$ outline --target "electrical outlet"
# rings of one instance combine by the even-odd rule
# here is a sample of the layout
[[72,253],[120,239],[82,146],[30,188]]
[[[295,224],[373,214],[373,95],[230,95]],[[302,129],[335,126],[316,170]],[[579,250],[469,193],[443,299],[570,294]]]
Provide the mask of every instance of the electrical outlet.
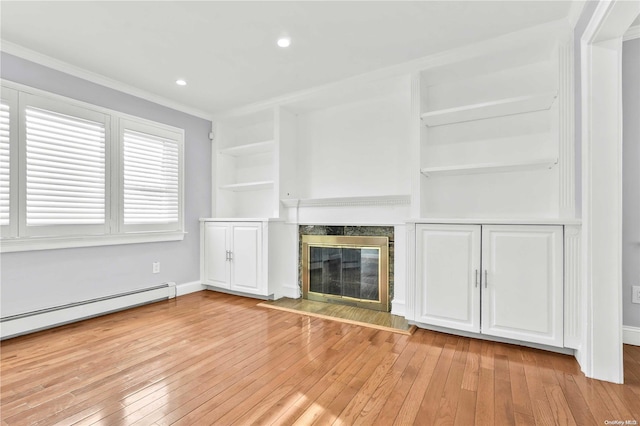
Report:
[[640,304],[640,286],[632,286],[632,303],[639,304]]
[[152,267],[152,272],[155,274],[160,272],[160,262],[153,262]]

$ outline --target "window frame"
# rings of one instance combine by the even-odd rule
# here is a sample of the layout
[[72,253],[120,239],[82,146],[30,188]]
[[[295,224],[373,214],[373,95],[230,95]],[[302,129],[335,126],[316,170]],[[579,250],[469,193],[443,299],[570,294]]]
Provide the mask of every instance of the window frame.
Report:
[[10,131],[9,141],[10,151],[9,165],[10,169],[9,175],[10,181],[10,198],[9,225],[0,225],[0,239],[7,238],[15,238],[18,234],[18,202],[16,202],[17,196],[19,189],[19,176],[18,153],[19,149],[18,134],[19,118],[18,95],[18,91],[12,88],[2,87],[0,94],[0,98],[9,105],[10,111],[9,121]]
[[[186,233],[184,225],[185,199],[184,187],[185,163],[184,157],[185,145],[185,131],[179,128],[145,119],[9,81],[0,79],[1,98],[10,105],[10,186],[10,225],[2,227],[0,235],[0,253],[65,248],[84,247],[183,240]],[[105,225],[49,225],[26,227],[26,104],[38,107],[60,113],[95,120],[89,117],[105,117]],[[179,220],[176,226],[163,226],[125,227],[123,213],[123,193],[122,189],[124,164],[122,155],[123,129],[121,123],[141,129],[151,130],[179,138]]]
[[[90,109],[49,99],[41,96],[19,92],[19,165],[18,170],[20,174],[19,203],[19,235],[25,237],[72,236],[77,235],[104,235],[110,233],[109,216],[111,199],[110,195],[111,187],[110,177],[111,173],[111,151],[112,140],[111,123],[112,117],[107,114]],[[103,124],[105,128],[105,158],[104,175],[105,185],[104,192],[105,196],[104,217],[104,224],[85,225],[81,224],[67,225],[55,225],[27,226],[27,198],[26,183],[27,179],[26,130],[26,107],[33,107]]]

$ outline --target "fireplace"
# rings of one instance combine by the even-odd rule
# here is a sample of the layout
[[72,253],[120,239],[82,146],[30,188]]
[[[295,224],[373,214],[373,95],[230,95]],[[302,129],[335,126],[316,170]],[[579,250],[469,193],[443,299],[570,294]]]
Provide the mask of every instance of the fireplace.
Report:
[[390,267],[390,240],[389,236],[351,235],[301,235],[301,268],[302,294],[305,299],[356,306],[381,311],[389,311]]

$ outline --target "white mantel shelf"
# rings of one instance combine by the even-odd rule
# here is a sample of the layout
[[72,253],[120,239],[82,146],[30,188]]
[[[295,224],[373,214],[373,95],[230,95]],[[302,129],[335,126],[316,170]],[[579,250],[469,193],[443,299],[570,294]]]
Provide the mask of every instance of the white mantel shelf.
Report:
[[390,195],[388,196],[373,196],[351,197],[325,198],[303,199],[285,199],[280,201],[284,206],[289,208],[320,207],[341,207],[380,206],[411,205],[411,195]]

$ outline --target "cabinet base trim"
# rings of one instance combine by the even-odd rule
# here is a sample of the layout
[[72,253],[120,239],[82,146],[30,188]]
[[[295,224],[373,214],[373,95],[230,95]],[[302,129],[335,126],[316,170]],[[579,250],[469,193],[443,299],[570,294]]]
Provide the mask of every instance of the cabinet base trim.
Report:
[[410,324],[415,324],[417,327],[429,330],[472,338],[503,343],[511,344],[549,351],[569,355],[575,356],[575,350],[567,348],[558,347],[511,339],[498,337],[452,329],[443,327],[429,325],[413,321],[409,321]]
[[272,294],[267,296],[241,292],[216,287],[204,284],[205,289],[207,290],[240,296],[263,300],[274,300],[274,295]]

